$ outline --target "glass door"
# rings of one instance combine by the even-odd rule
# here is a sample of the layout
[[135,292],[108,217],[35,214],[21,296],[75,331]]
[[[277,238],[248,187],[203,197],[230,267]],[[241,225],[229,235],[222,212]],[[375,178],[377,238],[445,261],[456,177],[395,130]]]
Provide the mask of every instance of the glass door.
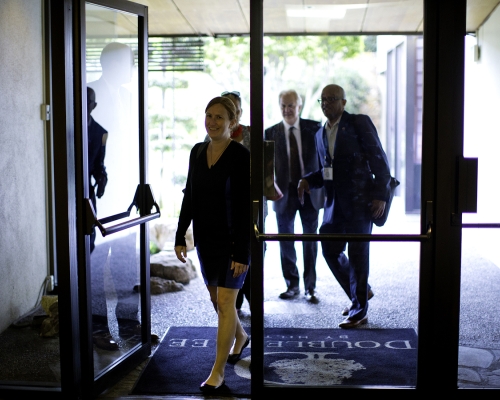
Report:
[[147,179],[146,91],[147,61],[147,8],[125,1],[92,1],[82,5],[82,103],[86,112],[82,119],[84,128],[82,137],[83,161],[84,210],[86,219],[85,233],[86,263],[86,290],[83,295],[88,321],[88,371],[95,381],[94,393],[98,393],[124,370],[134,367],[138,361],[148,356],[151,351],[149,285],[149,252],[147,222],[158,217],[160,213]]
[[[322,6],[283,6],[280,11],[287,19],[277,28],[263,16],[265,35],[263,54],[274,53],[273,62],[264,65],[263,96],[267,103],[262,116],[265,144],[274,146],[274,167],[276,183],[284,194],[281,199],[268,202],[268,216],[256,221],[258,248],[264,243],[262,271],[264,291],[263,308],[262,342],[258,344],[254,329],[256,325],[252,320],[252,379],[262,380],[265,391],[302,389],[324,391],[348,387],[415,387],[417,382],[418,318],[420,246],[430,240],[432,221],[428,219],[428,210],[421,209],[420,202],[406,213],[408,199],[420,199],[419,171],[409,167],[422,159],[421,122],[412,112],[421,104],[416,86],[417,74],[410,70],[417,61],[421,63],[421,49],[416,46],[416,36],[346,36],[342,34],[342,19],[334,16],[341,6],[326,5]],[[392,201],[389,217],[384,226],[342,231],[332,227],[333,189],[329,183],[314,188],[306,195],[302,206],[297,199],[297,183],[289,179],[287,131],[290,124],[300,131],[303,176],[320,170],[322,166],[318,159],[316,133],[327,124],[324,103],[339,103],[345,98],[345,119],[367,114],[374,125],[391,174],[401,182]],[[369,253],[365,260],[369,265],[367,322],[344,329],[338,325],[347,319],[352,300],[349,294],[349,278],[337,281],[338,272],[358,256],[364,240]],[[314,27],[321,22],[330,35],[305,37],[292,34],[295,27]],[[347,203],[354,186],[342,185],[334,201],[337,208],[358,206]],[[352,124],[346,119],[340,123],[336,143],[344,147],[349,135],[353,135]],[[356,162],[356,157],[371,158],[358,147],[339,155]],[[325,86],[334,84],[343,87],[344,96],[323,93]],[[345,170],[344,180],[356,178],[345,160],[334,165]],[[389,7],[380,5],[362,12],[379,13],[388,12]],[[391,341],[409,344],[404,350],[384,346]],[[267,165],[265,160],[255,162],[256,151],[252,150],[252,165]],[[384,356],[392,360],[388,369],[384,368]],[[286,27],[291,31],[287,37],[279,33]],[[252,181],[263,174],[252,170]],[[371,161],[374,174],[378,167],[373,156]],[[335,254],[340,246],[339,261],[335,267]],[[259,269],[252,256],[253,272]],[[263,360],[256,353],[263,346]],[[357,11],[347,9],[346,18]],[[422,7],[417,21],[424,19]],[[363,190],[356,195],[364,197],[367,191]],[[318,52],[324,57],[315,59]],[[399,358],[403,350],[407,356]]]
[[[270,225],[262,216],[261,198],[265,179],[263,162],[258,150],[265,146],[257,137],[252,137],[252,195],[256,238],[252,248],[253,281],[262,282],[263,288],[281,280],[281,289],[276,289],[272,299],[266,299],[260,286],[253,285],[252,311],[252,393],[295,392],[302,389],[319,394],[332,389],[384,387],[422,389],[438,383],[440,375],[445,388],[454,389],[456,381],[459,293],[458,273],[460,266],[460,220],[467,207],[459,198],[465,191],[450,176],[468,181],[459,166],[469,165],[455,160],[462,156],[460,118],[451,125],[445,115],[460,115],[461,106],[444,94],[452,91],[461,99],[463,79],[460,68],[449,74],[453,60],[461,60],[465,3],[451,15],[452,2],[441,2],[439,7],[429,1],[414,2],[421,10],[419,24],[426,20],[423,40],[406,39],[387,47],[382,97],[386,96],[386,115],[374,113],[367,105],[371,91],[361,84],[369,74],[363,73],[356,78],[349,63],[335,59],[327,81],[316,83],[314,73],[299,72],[298,76],[309,76],[308,80],[296,80],[293,88],[285,81],[291,77],[283,73],[266,82],[273,70],[264,65],[265,74],[261,74],[259,57],[264,51],[261,43],[253,40],[252,101],[252,128],[264,132],[270,125],[259,108],[265,93],[274,90],[274,107],[279,110],[279,91],[294,89],[309,100],[321,98],[324,86],[337,83],[346,90],[347,100],[346,111],[356,114],[368,114],[375,122],[382,145],[389,159],[391,174],[403,183],[394,198],[389,219],[383,227],[373,227],[371,234],[348,232],[305,233],[296,220],[295,230],[285,234],[274,221],[274,230],[267,230]],[[340,325],[344,306],[353,306],[327,265],[323,268],[325,251],[334,243],[346,243],[348,255],[350,243],[370,242],[370,274],[368,282],[376,296],[370,300],[369,320],[365,324],[344,329]],[[378,366],[358,362],[350,364],[341,380],[332,379],[341,363],[353,361],[341,355],[343,348],[334,348],[336,341],[355,348],[356,336],[363,330],[377,334],[386,329],[393,331],[410,328],[417,335],[410,368],[392,368],[383,376],[371,381],[365,371]],[[303,244],[316,241],[318,245],[316,286],[320,301],[315,303],[304,294],[302,255]],[[297,250],[293,260],[299,267],[299,295],[286,289],[290,286],[279,264],[265,262],[272,250],[281,255],[281,264],[290,255],[283,247],[274,249],[273,243],[294,242]],[[330,334],[309,343],[288,333],[301,326],[309,329],[326,328]],[[334,20],[334,6],[325,7],[310,16],[319,20],[320,12],[332,14],[326,30],[342,37],[342,21]],[[251,19],[267,21],[259,5],[251,3]],[[294,53],[294,46],[289,46],[282,59],[291,64]],[[282,331],[281,338],[272,336],[272,329],[284,325],[292,329]],[[297,15],[303,16],[308,9],[298,14],[282,9],[290,24]],[[257,23],[251,25],[251,35],[258,37],[263,27]],[[434,363],[437,351],[445,352],[447,359],[440,364]],[[443,37],[453,44],[437,50],[436,44]],[[390,13],[390,9],[380,6],[367,12]],[[287,342],[303,348],[299,355],[288,346]],[[303,103],[311,116],[314,105]],[[297,57],[297,67],[307,65]],[[402,105],[411,97],[412,107]],[[443,314],[441,304],[445,304],[449,312]],[[326,123],[321,113],[315,120]],[[311,372],[322,367],[323,375]],[[402,61],[410,54],[407,67]],[[436,332],[445,340],[436,341]],[[315,345],[326,348],[315,352]],[[283,145],[281,149],[286,156],[287,146]],[[438,79],[441,74],[448,74],[445,79]],[[370,360],[380,360],[374,353]],[[350,39],[343,37],[344,45]],[[341,54],[343,46],[336,51]],[[453,29],[448,29],[451,20]]]

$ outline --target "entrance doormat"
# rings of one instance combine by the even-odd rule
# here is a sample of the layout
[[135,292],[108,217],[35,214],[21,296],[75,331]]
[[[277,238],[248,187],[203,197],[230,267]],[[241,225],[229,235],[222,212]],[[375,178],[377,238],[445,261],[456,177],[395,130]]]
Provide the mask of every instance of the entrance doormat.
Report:
[[[394,386],[410,387],[416,384],[417,336],[413,329],[322,329],[266,328],[264,344],[264,382],[275,385],[323,386],[346,385]],[[131,393],[136,394],[167,395],[171,394],[188,395],[200,394],[199,386],[209,376],[215,356],[216,335],[217,327],[171,327],[140,376]],[[228,396],[242,397],[250,396],[250,346],[243,351],[242,357],[235,365],[227,364],[225,372],[226,392]]]

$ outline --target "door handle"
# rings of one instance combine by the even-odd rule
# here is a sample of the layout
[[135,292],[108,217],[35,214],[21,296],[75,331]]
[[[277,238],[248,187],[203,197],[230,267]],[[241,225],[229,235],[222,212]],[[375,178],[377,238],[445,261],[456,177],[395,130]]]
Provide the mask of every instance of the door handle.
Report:
[[[259,208],[259,201],[254,201],[252,205],[252,215],[254,230],[254,234],[257,241],[316,241],[328,240],[347,241],[393,241],[408,242],[412,241],[419,242],[425,242],[431,239],[432,233],[432,214],[428,215],[427,226],[427,231],[423,234],[336,234],[327,234],[323,233],[313,234],[266,234],[260,233],[258,224]],[[432,211],[432,203],[428,202],[427,212]]]
[[[94,226],[97,226],[103,237],[132,227],[160,217],[161,215],[159,207],[154,198],[150,185],[138,185],[134,197],[133,201],[128,208],[127,211],[103,218],[98,220],[91,199],[85,198],[86,218],[86,234],[91,235]],[[131,211],[134,206],[140,211],[143,210],[148,210],[149,213],[154,206],[157,211],[137,218],[113,225],[108,227],[104,227],[105,224],[129,217]],[[142,193],[144,193],[144,199],[143,197]]]

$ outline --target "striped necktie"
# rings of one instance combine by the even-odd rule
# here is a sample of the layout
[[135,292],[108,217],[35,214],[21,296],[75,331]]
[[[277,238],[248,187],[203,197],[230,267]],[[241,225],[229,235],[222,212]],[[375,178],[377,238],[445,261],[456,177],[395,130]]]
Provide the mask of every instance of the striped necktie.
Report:
[[289,128],[289,134],[290,156],[290,181],[293,185],[297,185],[299,180],[301,179],[301,170],[299,154],[298,146],[296,138],[293,132],[294,128],[293,126]]

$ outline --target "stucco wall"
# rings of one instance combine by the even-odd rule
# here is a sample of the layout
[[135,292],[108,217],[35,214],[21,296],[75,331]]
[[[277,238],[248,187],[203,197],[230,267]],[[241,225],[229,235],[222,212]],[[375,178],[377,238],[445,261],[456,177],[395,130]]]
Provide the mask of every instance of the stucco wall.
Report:
[[42,59],[42,4],[40,0],[0,0],[0,92],[1,96],[0,107],[0,267],[0,331],[34,307],[43,281],[47,274],[45,167],[44,125],[40,117],[40,106],[43,102]]
[[[498,199],[500,194],[498,174],[498,157],[500,146],[500,126],[498,118],[500,107],[500,71],[498,67],[500,63],[500,7],[497,7],[484,26],[480,28],[476,38],[468,37],[466,41],[466,74],[465,85],[464,152],[466,157],[479,157],[479,180],[478,217],[485,220],[500,222],[500,209],[498,205]],[[477,43],[480,48],[480,57],[479,61],[474,61],[474,47]]]

